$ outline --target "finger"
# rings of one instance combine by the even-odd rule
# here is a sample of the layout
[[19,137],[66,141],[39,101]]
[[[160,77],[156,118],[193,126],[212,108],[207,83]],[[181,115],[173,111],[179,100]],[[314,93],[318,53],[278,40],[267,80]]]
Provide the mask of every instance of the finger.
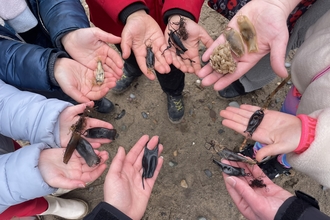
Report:
[[121,42],[121,38],[117,36],[111,34],[104,31],[99,28],[95,27],[91,28],[93,29],[94,33],[97,37],[99,39],[105,42],[112,44],[117,44]]
[[126,36],[126,34],[123,29],[122,36],[121,47],[122,53],[122,57],[123,59],[127,59],[130,56],[132,48],[133,40],[130,36],[131,35]]
[[105,121],[94,118],[92,118],[86,117],[86,125],[85,130],[92,128],[99,127],[111,129],[113,129],[113,125]]
[[120,146],[118,149],[117,153],[113,159],[110,166],[108,173],[106,178],[110,178],[110,175],[116,174],[114,175],[120,176],[121,174],[122,168],[123,170],[124,163],[126,156],[124,148]]
[[133,165],[141,153],[142,152],[143,152],[145,146],[149,139],[149,136],[147,135],[143,135],[136,143],[131,149],[128,153],[126,159],[129,164]]
[[205,45],[206,48],[210,48],[214,42],[213,40],[204,28],[201,27],[200,32],[200,41],[201,41],[203,45]]
[[197,72],[197,75],[201,78],[203,78],[207,76],[212,73],[213,73],[214,70],[213,69],[210,63],[208,62],[201,70]]
[[[260,110],[261,107],[257,106],[250,105],[246,104],[242,104],[240,107],[240,108],[248,111],[251,112],[251,116],[255,111]],[[263,110],[266,111],[268,110]]]
[[[207,76],[202,79],[202,86],[209,86],[217,82],[217,81],[221,80],[221,78],[225,75],[215,72],[215,71],[211,73]],[[218,91],[220,90],[215,90]]]
[[268,156],[273,156],[281,154],[289,153],[290,151],[286,149],[286,145],[285,145],[281,142],[282,143],[278,143],[270,144],[261,148],[261,149],[257,151],[256,158],[256,160],[260,162],[263,159]]
[[[169,64],[171,64],[172,60],[170,54],[166,53],[163,54],[160,49],[163,45],[164,48],[164,44],[160,45],[162,46],[156,46],[156,48],[153,48],[153,51],[156,59],[155,62],[155,68],[158,72],[162,74],[162,73],[166,73],[170,72],[170,68]],[[166,54],[167,58],[165,58],[165,54]],[[170,61],[168,64],[168,60]],[[166,50],[165,52],[167,52]]]
[[286,51],[288,39],[288,35],[287,33],[283,33],[282,37],[273,43],[275,45],[270,45],[271,50],[270,53],[270,60],[272,68],[274,71],[279,77],[286,78],[288,75],[287,69],[285,67],[285,63]]
[[[167,63],[169,65],[173,63],[173,61],[171,53],[169,50],[166,50],[167,46],[166,44],[165,44],[161,46],[160,49],[161,55],[164,56]],[[168,71],[166,72],[167,74],[170,70],[169,68]]]
[[208,48],[204,53],[202,57],[203,62],[207,62],[210,58],[211,54],[212,54],[214,49],[225,42],[225,38],[222,33]]

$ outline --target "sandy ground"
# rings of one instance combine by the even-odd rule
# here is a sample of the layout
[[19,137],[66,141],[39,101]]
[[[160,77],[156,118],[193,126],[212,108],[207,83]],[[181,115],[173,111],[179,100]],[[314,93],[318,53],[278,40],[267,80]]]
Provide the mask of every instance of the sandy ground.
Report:
[[[154,135],[159,135],[161,142],[164,146],[164,164],[156,183],[143,220],[178,220],[182,219],[189,220],[244,219],[235,206],[227,192],[219,168],[212,162],[212,158],[218,158],[218,156],[205,148],[206,141],[214,139],[231,149],[241,144],[244,137],[222,126],[219,111],[227,106],[231,101],[235,101],[240,104],[247,103],[261,106],[268,95],[274,90],[281,79],[277,78],[270,84],[259,90],[233,100],[225,101],[218,98],[212,87],[201,90],[194,83],[198,79],[195,75],[187,74],[184,92],[185,114],[184,121],[178,125],[171,124],[168,119],[166,105],[166,96],[162,91],[157,80],[151,81],[142,75],[126,93],[119,96],[110,93],[106,96],[116,104],[116,112],[109,115],[100,115],[100,118],[113,124],[119,133],[119,138],[110,144],[101,147],[110,153],[109,165],[119,146],[124,146],[127,152],[143,134]],[[330,207],[326,205],[329,198],[329,190],[323,190],[319,184],[302,174],[293,171],[291,176],[280,176],[273,181],[293,193],[296,190],[301,190],[316,198],[320,203],[321,210],[330,215]],[[77,189],[63,196],[65,198],[79,198],[87,201],[91,209],[103,200],[103,190],[104,174],[86,189]],[[226,26],[227,20],[204,4],[202,11],[200,23],[214,39],[218,36],[221,30]],[[284,88],[277,93],[269,107],[271,109],[279,110],[286,93],[290,86],[288,83]],[[119,120],[113,119],[122,109],[126,109],[126,115]],[[181,180],[186,180],[187,188],[181,186]],[[133,101],[128,100],[131,93],[136,97]],[[60,219],[49,216],[43,219]],[[142,114],[149,116],[145,119]],[[201,52],[205,49],[201,46]]]

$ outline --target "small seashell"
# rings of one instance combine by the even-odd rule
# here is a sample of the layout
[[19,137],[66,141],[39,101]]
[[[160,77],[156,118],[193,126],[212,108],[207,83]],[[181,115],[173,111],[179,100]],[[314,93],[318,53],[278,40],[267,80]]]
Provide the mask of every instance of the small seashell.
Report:
[[180,185],[184,188],[188,188],[188,186],[186,180],[183,179],[183,181],[182,179]]
[[178,155],[178,151],[176,149],[173,153],[173,156],[177,157],[176,156]]

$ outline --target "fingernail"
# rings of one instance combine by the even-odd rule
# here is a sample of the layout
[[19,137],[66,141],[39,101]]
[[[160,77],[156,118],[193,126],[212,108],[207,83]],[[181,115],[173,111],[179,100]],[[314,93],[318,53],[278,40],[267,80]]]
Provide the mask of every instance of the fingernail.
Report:
[[83,184],[79,184],[78,187],[81,188],[85,188],[85,185]]
[[236,184],[236,180],[231,177],[228,177],[225,179],[226,183],[227,183],[232,186],[234,187]]

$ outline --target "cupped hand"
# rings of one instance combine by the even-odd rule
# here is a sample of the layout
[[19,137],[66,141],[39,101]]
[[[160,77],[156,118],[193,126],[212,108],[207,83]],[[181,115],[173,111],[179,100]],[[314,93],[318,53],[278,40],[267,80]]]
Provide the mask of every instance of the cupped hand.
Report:
[[[298,146],[300,141],[301,131],[301,123],[300,119],[295,116],[288,114],[276,111],[269,110],[265,109],[264,112],[264,117],[262,121],[258,127],[252,135],[252,139],[259,142],[267,145],[259,150],[256,155],[256,159],[260,161],[265,157],[275,155],[288,153],[294,151]],[[247,127],[250,118],[255,111],[260,109],[260,107],[248,105],[241,105],[240,108],[228,107],[224,110],[220,110],[220,116],[224,118],[222,122],[223,125],[236,131],[247,137],[247,133],[244,133]]]
[[[72,106],[68,107],[62,111],[59,117],[60,140],[60,146],[63,147],[67,147],[67,143],[68,144],[72,134],[71,127],[73,125],[78,121],[80,117],[79,115],[83,113],[86,108],[86,106],[91,107],[93,107],[93,102],[87,102],[89,103],[78,104],[80,105]],[[98,119],[87,117],[85,117],[86,123],[85,122],[85,126],[82,131],[83,134],[85,130],[96,127],[101,127],[111,129],[113,129],[113,126],[109,123]],[[97,148],[98,147],[102,144],[111,142],[111,140],[107,139],[97,139],[85,138],[92,144],[93,148]]]
[[103,172],[106,168],[105,162],[109,157],[107,151],[100,151],[95,150],[95,153],[101,158],[101,162],[97,166],[91,167],[88,166],[83,158],[75,151],[67,164],[63,163],[63,157],[65,149],[61,148],[52,148],[50,149],[46,149],[41,152],[39,160],[38,167],[43,178],[46,183],[51,186],[55,188],[73,189],[86,187],[86,183],[95,181]]
[[[246,173],[251,173],[252,176],[241,177],[229,176],[223,173],[223,177],[225,181],[226,187],[229,193],[235,204],[239,210],[247,219],[260,220],[273,220],[277,212],[280,207],[288,198],[293,196],[291,193],[278,186],[271,181],[263,172],[257,165],[252,166],[247,164],[234,162],[224,161],[224,162],[233,166],[244,168]],[[259,188],[254,186],[253,188],[249,185],[253,179],[257,179],[262,180],[266,187]]]
[[[286,20],[289,14],[288,9],[283,5],[278,2],[274,3],[274,1],[255,0],[249,2],[241,8],[238,14],[237,14],[229,21],[228,26],[239,31],[237,21],[237,17],[241,15],[247,16],[254,26],[256,31],[257,38],[258,52],[254,53],[248,53],[245,45],[245,54],[239,58],[234,56],[237,63],[237,68],[232,74],[221,74],[213,70],[213,69],[209,63],[200,70],[197,74],[200,78],[203,78],[202,83],[203,86],[209,86],[214,84],[214,89],[218,91],[226,87],[249,71],[259,60],[267,54],[270,53],[270,59],[272,68],[277,75],[284,78],[288,75],[284,64],[285,60],[286,47],[288,42],[289,36]],[[225,42],[225,37],[221,34],[202,56],[202,60],[206,62],[210,59],[210,56],[215,48],[219,45]]]
[[89,28],[84,28],[73,31],[70,32],[63,37],[61,41],[65,49],[72,58],[81,64],[93,71],[97,70],[97,62],[101,61],[106,75],[110,76],[111,75],[119,79],[120,79],[123,73],[122,69],[123,67],[123,61],[118,52],[112,48],[109,44],[117,44],[121,42],[121,38],[108,33],[96,27]]
[[197,73],[201,68],[201,61],[199,55],[199,50],[200,42],[208,48],[212,45],[213,41],[205,29],[197,23],[189,18],[183,16],[177,15],[173,15],[175,16],[170,17],[168,24],[164,32],[166,42],[169,42],[170,35],[174,32],[178,37],[178,31],[180,26],[180,22],[184,22],[187,35],[187,39],[185,40],[182,39],[185,36],[180,36],[182,43],[187,50],[184,54],[178,55],[175,46],[173,45],[168,49],[171,53],[173,61],[173,65],[175,66],[183,72],[193,73]]
[[165,39],[161,29],[155,20],[143,10],[141,10],[131,14],[128,18],[125,26],[122,32],[122,43],[121,41],[122,56],[124,59],[128,58],[132,50],[134,54],[141,71],[145,74],[148,79],[154,80],[156,76],[148,71],[146,63],[147,47],[148,46],[152,47],[152,50],[155,56],[155,61],[154,68],[160,73],[166,73],[170,72],[170,66],[168,65],[172,63],[172,58],[169,52],[166,50],[163,56],[161,51],[165,51],[166,45]]
[[[143,135],[139,140],[132,148],[126,156],[125,151],[122,147],[119,148],[117,153],[113,160],[105,180],[104,187],[104,200],[124,213],[132,219],[141,219],[146,209],[150,196],[153,187],[163,163],[163,158],[159,156],[157,166],[155,171],[153,177],[144,180],[144,189],[142,185],[142,159],[144,151],[144,147],[147,145],[148,149],[154,149],[158,142],[160,137],[155,136],[150,139],[147,135]],[[164,147],[160,144],[159,147],[159,155],[160,155]]]
[[96,84],[95,75],[95,71],[90,69],[76,61],[71,59],[65,58],[59,58],[55,63],[54,72],[55,78],[62,90],[69,96],[76,101],[80,103],[87,102],[91,100],[97,100],[105,96],[109,90],[111,88],[115,87],[117,78],[112,74],[108,72],[105,72],[105,78],[103,84],[100,85]]

